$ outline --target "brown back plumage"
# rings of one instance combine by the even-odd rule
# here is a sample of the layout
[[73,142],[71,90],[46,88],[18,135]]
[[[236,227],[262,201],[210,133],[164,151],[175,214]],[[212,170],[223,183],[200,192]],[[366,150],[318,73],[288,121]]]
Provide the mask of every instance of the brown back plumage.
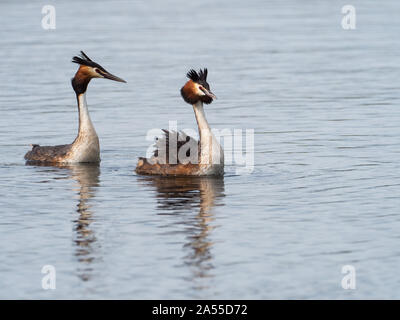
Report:
[[59,162],[67,156],[71,149],[72,144],[63,145],[55,146],[41,146],[34,144],[31,151],[27,152],[24,158],[28,162],[36,162],[55,163]]
[[[200,151],[200,145],[198,141],[185,134],[184,132],[180,132],[170,131],[163,129],[164,135],[156,140],[155,146],[156,148],[151,159],[139,158],[139,160],[136,169],[136,173],[146,175],[182,176],[197,175],[200,168],[199,164],[195,163],[181,163],[179,157],[170,156],[171,152],[169,143],[171,138],[172,139],[177,142],[177,156],[181,148],[192,139],[197,145],[197,160],[199,159]],[[190,155],[188,149],[185,156],[189,157]],[[160,160],[166,160],[166,163],[160,163]],[[165,159],[161,156],[165,154]]]
[[[181,148],[192,139],[197,145],[197,150],[198,148],[197,156],[201,155],[200,154],[200,145],[198,141],[182,132],[169,131],[163,128],[164,136],[160,138],[156,138],[155,149],[152,156],[157,157],[161,156],[165,153],[165,159],[167,163],[173,162],[172,158],[176,159],[177,163],[180,163],[178,155]],[[170,152],[170,140],[176,141],[177,146],[176,151],[176,155],[174,155],[175,151]],[[190,150],[186,150],[186,156],[189,157],[190,155]],[[169,157],[171,153],[171,158]]]
[[190,164],[192,163],[184,164],[169,164],[151,163],[145,158],[140,157],[135,171],[137,174],[146,175],[150,175],[173,176],[189,176],[193,175],[194,176],[198,175],[200,168],[200,164]]

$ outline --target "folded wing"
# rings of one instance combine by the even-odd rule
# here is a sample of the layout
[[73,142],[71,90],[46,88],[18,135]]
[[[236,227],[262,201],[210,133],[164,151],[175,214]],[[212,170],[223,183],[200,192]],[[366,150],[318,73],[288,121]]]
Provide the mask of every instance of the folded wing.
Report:
[[32,145],[32,150],[26,153],[25,157],[24,157],[26,161],[54,162],[65,157],[71,149],[71,143],[66,145],[52,146],[46,146]]

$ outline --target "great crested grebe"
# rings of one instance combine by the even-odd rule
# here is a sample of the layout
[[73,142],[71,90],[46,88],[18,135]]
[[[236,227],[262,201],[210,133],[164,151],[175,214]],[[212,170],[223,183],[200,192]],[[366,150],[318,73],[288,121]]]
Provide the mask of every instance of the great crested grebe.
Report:
[[[183,133],[170,132],[164,129],[165,137],[157,140],[156,145],[156,150],[151,158],[139,158],[136,170],[136,174],[151,175],[176,176],[205,176],[209,175],[220,176],[224,174],[224,155],[223,150],[213,133],[206,119],[203,104],[210,104],[217,97],[210,91],[210,87],[207,81],[208,69],[200,70],[198,73],[192,69],[186,74],[189,79],[181,89],[181,94],[185,102],[192,105],[198,126],[200,139],[199,142]],[[187,155],[188,142],[194,142],[191,145],[196,147],[195,161],[182,160],[182,155]],[[175,147],[169,142],[175,141]]]
[[98,137],[90,118],[86,100],[86,92],[88,84],[92,78],[104,78],[120,82],[127,82],[124,80],[111,74],[98,64],[93,61],[81,50],[81,57],[74,56],[72,62],[79,64],[79,68],[71,82],[73,88],[76,93],[79,113],[79,128],[77,137],[72,144],[53,146],[46,146],[32,145],[32,150],[26,153],[24,158],[29,163],[96,163],[100,162],[100,150]]

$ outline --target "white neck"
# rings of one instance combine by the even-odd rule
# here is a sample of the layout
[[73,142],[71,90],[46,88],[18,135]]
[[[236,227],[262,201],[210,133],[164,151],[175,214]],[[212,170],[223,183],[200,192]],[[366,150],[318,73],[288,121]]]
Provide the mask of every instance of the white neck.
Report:
[[215,164],[223,164],[223,152],[217,140],[213,134],[205,116],[204,108],[203,107],[203,103],[200,101],[193,105],[194,111],[199,130],[200,140],[200,164],[212,165]]
[[79,119],[79,129],[78,136],[96,136],[97,138],[97,135],[91,120],[90,117],[86,100],[86,93],[82,93],[84,94],[79,94],[77,98],[78,99]]
[[88,109],[86,101],[85,93],[79,94],[77,98],[78,102],[79,116],[79,130],[78,135],[72,145],[72,149],[69,160],[71,162],[100,162],[100,151],[99,140],[93,125],[90,118]]

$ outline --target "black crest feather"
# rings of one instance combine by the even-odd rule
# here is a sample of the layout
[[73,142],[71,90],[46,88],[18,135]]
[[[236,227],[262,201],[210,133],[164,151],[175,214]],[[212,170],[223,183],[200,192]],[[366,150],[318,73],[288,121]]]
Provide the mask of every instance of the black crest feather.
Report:
[[208,73],[207,67],[202,70],[200,69],[198,73],[193,69],[192,69],[187,73],[187,77],[193,81],[198,83],[201,82],[206,82]]
[[103,71],[107,71],[105,69],[95,62],[90,59],[83,51],[79,51],[81,52],[81,55],[79,56],[75,56],[72,58],[72,62],[75,63],[82,65],[91,66],[89,67],[97,68]]

